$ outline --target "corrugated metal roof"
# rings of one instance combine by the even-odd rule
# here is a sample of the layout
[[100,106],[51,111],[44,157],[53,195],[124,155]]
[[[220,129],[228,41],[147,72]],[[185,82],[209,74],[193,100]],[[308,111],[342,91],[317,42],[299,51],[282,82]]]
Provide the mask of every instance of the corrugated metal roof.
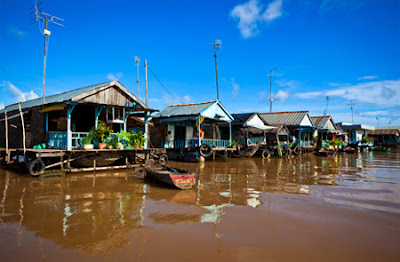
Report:
[[[108,85],[114,81],[110,81],[108,82],[102,83],[88,86],[76,89],[62,93],[45,97],[45,104],[49,104],[69,101],[70,100],[74,97],[76,96],[95,89],[101,87]],[[42,102],[42,97],[30,100],[23,102],[21,102],[21,109],[30,108],[43,105]],[[7,111],[12,112],[10,111],[18,110],[18,104],[14,104],[12,105],[7,107]],[[3,108],[0,112],[0,113],[4,113],[4,109]]]
[[251,116],[255,114],[256,113],[239,113],[235,114],[231,114],[232,116],[235,120],[234,120],[233,124],[242,126]]
[[284,112],[264,113],[259,113],[260,117],[264,121],[269,125],[278,125],[295,126],[299,126],[301,122],[308,113],[310,111],[287,111],[289,112]]
[[217,102],[215,101],[209,101],[211,102],[195,103],[191,104],[171,105],[161,111],[160,112],[160,113],[155,115],[154,117],[160,117],[165,118],[181,116],[194,116],[198,115],[203,111],[215,103]]
[[398,136],[399,134],[399,130],[397,129],[376,129],[374,130],[367,130],[367,134],[370,135],[393,135]]

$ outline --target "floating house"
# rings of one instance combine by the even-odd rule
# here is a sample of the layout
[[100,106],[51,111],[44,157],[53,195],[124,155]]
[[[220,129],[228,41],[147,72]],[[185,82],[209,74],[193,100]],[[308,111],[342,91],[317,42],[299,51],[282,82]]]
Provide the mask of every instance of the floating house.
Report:
[[[337,123],[337,124],[343,131],[347,133],[348,137],[348,143],[353,145],[357,144],[362,141],[363,138],[367,138],[368,134],[368,131],[373,131],[376,129],[372,126],[370,126],[362,124],[355,124],[343,122],[339,122],[341,123]],[[372,146],[373,144],[370,140],[370,143],[368,143],[368,146]]]
[[230,113],[225,109],[219,101],[212,101],[208,102],[187,104],[171,105],[161,111],[152,118],[155,127],[151,129],[152,143],[154,147],[169,148],[184,148],[197,147],[203,144],[208,144],[214,147],[229,147],[232,137],[232,132],[231,125],[234,119]]
[[[54,148],[70,150],[79,148],[81,138],[85,136],[93,126],[97,126],[97,120],[101,120],[109,126],[116,132],[133,128],[130,124],[140,124],[136,128],[143,128],[146,126],[149,114],[154,111],[150,109],[134,95],[125,88],[118,80],[104,83],[93,85],[46,97],[44,105],[42,98],[35,99],[8,106],[0,111],[0,147],[5,147],[7,141],[9,148],[32,148],[34,145],[46,143],[48,148]],[[144,130],[147,137],[147,130]]]
[[335,124],[331,116],[327,115],[323,116],[312,116],[310,117],[312,121],[314,126],[318,128],[318,142],[317,142],[319,146],[324,147],[327,145],[330,140],[335,140],[341,133]]
[[312,147],[313,143],[312,139],[314,132],[317,128],[313,124],[311,119],[308,113],[310,111],[290,111],[286,112],[260,113],[258,114],[264,122],[268,125],[275,126],[279,126],[284,125],[290,130],[290,134],[294,137],[295,140],[293,144],[298,147],[305,148]]
[[393,128],[375,128],[375,130],[367,130],[367,133],[368,137],[373,137],[374,139],[374,145],[385,146],[396,146],[398,145],[399,137],[399,129]]
[[239,142],[243,145],[249,145],[259,143],[257,142],[262,141],[261,144],[264,145],[267,143],[268,138],[272,136],[276,142],[276,135],[278,135],[280,141],[288,141],[289,132],[284,125],[278,126],[271,126],[266,124],[262,119],[258,113],[239,113],[237,114],[231,114],[234,118],[234,122],[232,124],[232,129],[233,139]]

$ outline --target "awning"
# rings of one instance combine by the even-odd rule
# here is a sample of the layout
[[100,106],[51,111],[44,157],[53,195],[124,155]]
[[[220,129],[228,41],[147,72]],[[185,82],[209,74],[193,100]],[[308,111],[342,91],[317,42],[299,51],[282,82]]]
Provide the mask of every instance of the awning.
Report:
[[58,104],[60,105],[55,105],[48,107],[47,107],[40,111],[41,113],[45,113],[53,111],[60,111],[65,110],[67,105],[63,104]]

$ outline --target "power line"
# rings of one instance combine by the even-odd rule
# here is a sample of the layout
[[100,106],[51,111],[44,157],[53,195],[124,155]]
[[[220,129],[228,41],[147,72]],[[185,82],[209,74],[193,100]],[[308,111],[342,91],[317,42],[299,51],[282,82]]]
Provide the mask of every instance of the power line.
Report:
[[172,97],[178,101],[183,104],[186,104],[178,98],[167,89],[158,78],[149,66],[148,67],[148,68],[153,75],[159,83]]

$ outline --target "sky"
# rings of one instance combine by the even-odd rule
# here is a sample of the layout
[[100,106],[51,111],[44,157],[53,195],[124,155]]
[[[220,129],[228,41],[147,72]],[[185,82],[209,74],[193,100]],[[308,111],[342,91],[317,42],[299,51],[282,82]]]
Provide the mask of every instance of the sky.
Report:
[[[160,110],[171,104],[192,103],[216,100],[217,94],[213,43],[221,39],[221,47],[217,52],[219,88],[219,100],[230,113],[269,112],[270,79],[271,69],[277,68],[272,73],[272,112],[309,110],[311,116],[327,114],[332,116],[335,122],[352,122],[352,102],[354,123],[376,126],[400,126],[400,1],[394,0],[302,0],[248,0],[156,1],[152,0],[110,1],[56,1],[44,0],[40,7],[42,11],[63,19],[63,27],[49,23],[48,30],[52,32],[49,38],[46,75],[46,96],[116,79],[134,94],[138,95],[135,56],[140,57],[139,70],[140,100],[145,101],[144,60],[148,62],[149,107]],[[30,10],[35,4],[35,0],[0,0],[0,108],[10,104],[42,96],[43,56],[44,48],[43,23],[31,22]]]

